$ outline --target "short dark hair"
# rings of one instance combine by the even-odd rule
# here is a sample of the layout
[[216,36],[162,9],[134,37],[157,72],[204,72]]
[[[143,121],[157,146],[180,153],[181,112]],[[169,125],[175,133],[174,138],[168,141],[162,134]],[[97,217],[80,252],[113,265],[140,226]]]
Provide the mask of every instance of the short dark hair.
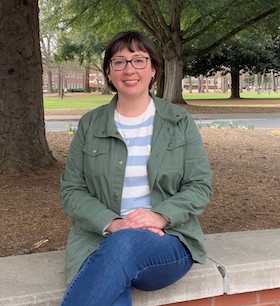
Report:
[[138,50],[149,53],[151,59],[151,63],[153,67],[156,71],[155,78],[152,79],[149,85],[149,90],[155,82],[160,71],[161,67],[161,58],[154,43],[150,40],[143,34],[137,31],[128,31],[126,32],[121,32],[117,34],[112,38],[107,47],[105,53],[103,64],[103,71],[106,81],[108,85],[112,91],[117,91],[114,85],[110,81],[109,83],[108,74],[110,67],[110,61],[115,53],[120,50],[127,48],[129,51],[134,52]]

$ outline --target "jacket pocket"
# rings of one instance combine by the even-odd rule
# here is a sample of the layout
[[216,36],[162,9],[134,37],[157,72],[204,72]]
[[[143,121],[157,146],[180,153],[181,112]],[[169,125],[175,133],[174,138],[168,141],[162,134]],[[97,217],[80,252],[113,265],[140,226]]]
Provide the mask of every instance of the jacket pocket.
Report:
[[158,172],[157,181],[158,185],[162,187],[159,187],[164,190],[165,194],[174,195],[180,190],[180,183],[183,177],[184,173],[184,165],[185,147],[185,143],[184,139],[181,138],[177,139],[172,139],[169,143],[166,149]]
[[83,150],[84,154],[84,170],[85,174],[91,175],[96,176],[94,175],[99,175],[103,173],[107,170],[108,170],[108,153],[110,148],[110,144],[108,143],[86,143],[84,146]]
[[185,146],[185,140],[182,138],[175,138],[171,139],[166,149],[160,168],[163,169],[168,169],[172,170],[176,169],[180,169],[182,170],[184,166]]

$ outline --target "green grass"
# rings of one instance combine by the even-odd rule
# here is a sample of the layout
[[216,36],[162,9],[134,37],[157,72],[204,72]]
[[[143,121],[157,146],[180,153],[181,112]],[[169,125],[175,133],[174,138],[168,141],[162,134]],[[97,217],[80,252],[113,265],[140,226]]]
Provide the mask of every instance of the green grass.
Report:
[[218,94],[220,93],[183,93],[183,98],[187,100],[193,100],[206,99],[215,99],[213,100],[222,99],[227,99],[231,96],[230,95],[229,93],[222,94],[224,93]]
[[97,108],[97,107],[107,103],[112,99],[112,95],[91,95],[77,94],[75,95],[65,95],[63,99],[57,96],[53,96],[44,95],[44,108],[47,109],[92,109]]
[[[44,95],[44,109],[93,109],[99,106],[108,103],[112,99],[113,95],[89,94],[66,94],[63,99],[56,95]],[[209,100],[213,100],[213,106],[223,106],[219,103],[224,102],[229,106],[231,100],[228,100],[231,94],[227,93],[226,94],[220,93],[194,93],[190,94],[186,92],[182,96],[187,100],[197,100],[202,107],[203,105],[203,100]],[[246,99],[267,99],[272,98],[271,103],[276,104],[280,104],[280,93],[272,93],[270,94],[266,92],[259,94],[255,92],[247,92],[245,93],[241,93],[241,97]],[[245,107],[246,100],[240,99],[240,104]],[[258,105],[262,104],[261,100],[257,103]],[[262,103],[267,105],[267,101]],[[208,101],[206,105],[210,106]],[[276,98],[279,100],[272,100]]]
[[251,91],[250,92],[246,92],[240,93],[241,98],[254,99],[276,99],[274,98],[280,99],[280,92],[261,92],[259,95],[257,92]]
[[[226,99],[230,98],[230,93],[189,93],[185,92],[183,95],[184,99],[194,100],[197,99],[213,99],[215,100]],[[280,92],[263,92],[259,94],[257,92],[251,91],[250,92],[246,92],[240,93],[240,97],[246,99],[276,99],[274,98],[280,99]]]

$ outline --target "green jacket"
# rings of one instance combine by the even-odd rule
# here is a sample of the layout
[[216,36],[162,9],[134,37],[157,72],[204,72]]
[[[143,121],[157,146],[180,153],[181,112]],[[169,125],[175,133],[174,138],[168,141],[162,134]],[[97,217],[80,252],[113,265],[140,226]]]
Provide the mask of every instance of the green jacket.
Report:
[[[62,205],[65,211],[73,220],[68,239],[66,253],[66,273],[68,281],[72,279],[87,256],[95,250],[104,239],[103,231],[106,225],[113,219],[119,217],[123,183],[127,154],[126,146],[114,123],[114,113],[117,97],[114,97],[110,103],[89,112],[82,117],[70,147],[66,166],[61,179],[61,188],[60,193]],[[207,156],[198,130],[192,118],[185,109],[153,96],[156,108],[151,151],[147,167],[151,194],[152,210],[169,218],[171,223],[163,230],[167,233],[177,236],[189,249],[195,261],[203,263],[206,257],[203,234],[196,216],[201,213],[209,200],[211,193],[211,172]]]

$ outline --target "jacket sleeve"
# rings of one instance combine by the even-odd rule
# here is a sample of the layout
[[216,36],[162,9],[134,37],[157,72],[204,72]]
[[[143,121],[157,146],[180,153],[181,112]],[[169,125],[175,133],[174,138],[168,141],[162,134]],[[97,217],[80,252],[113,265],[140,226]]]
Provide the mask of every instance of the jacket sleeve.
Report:
[[72,218],[83,230],[94,232],[100,235],[103,235],[103,231],[112,219],[120,217],[118,215],[109,209],[95,197],[90,193],[85,180],[84,173],[84,156],[83,149],[86,136],[86,132],[89,125],[89,118],[82,118],[79,123],[78,128],[75,134],[69,150],[65,169],[61,177],[60,186],[60,196],[61,204],[66,214]]
[[211,170],[207,154],[197,126],[189,114],[183,122],[179,122],[179,127],[183,132],[185,141],[184,150],[184,161],[182,165],[183,175],[179,185],[178,190],[161,201],[159,201],[153,205],[153,211],[160,213],[170,219],[170,222],[167,228],[171,228],[181,226],[186,223],[195,216],[203,212],[204,209],[210,198],[212,192],[211,185]]

